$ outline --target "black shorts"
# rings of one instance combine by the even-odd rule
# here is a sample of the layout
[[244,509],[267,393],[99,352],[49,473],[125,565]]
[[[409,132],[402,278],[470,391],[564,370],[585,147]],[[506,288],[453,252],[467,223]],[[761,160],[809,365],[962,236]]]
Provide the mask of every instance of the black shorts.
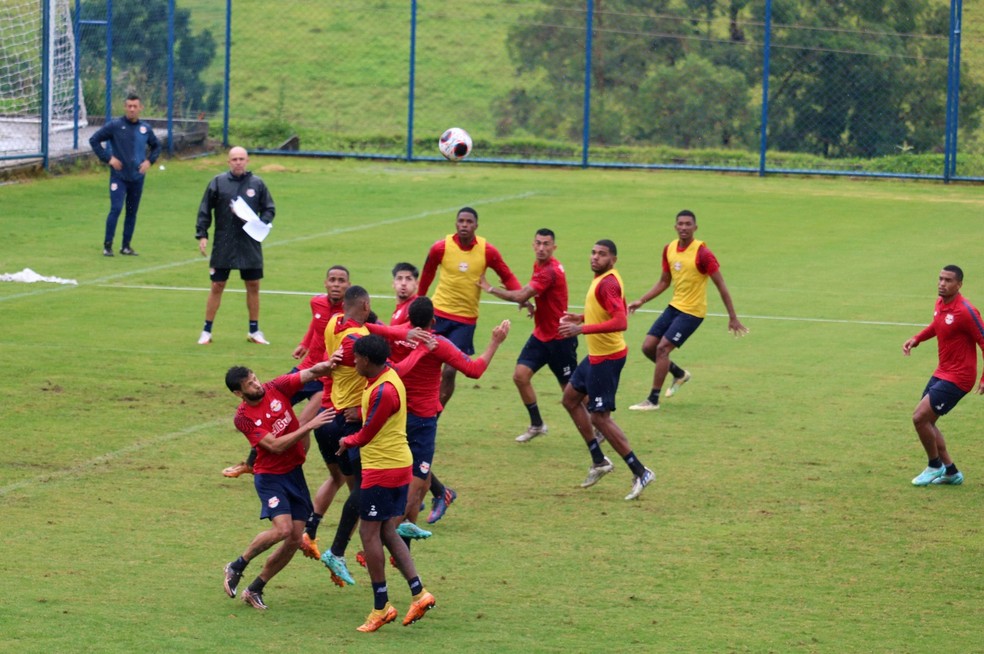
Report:
[[439,335],[443,336],[453,343],[460,350],[465,354],[470,356],[475,353],[473,339],[476,328],[476,324],[468,324],[440,317],[436,317],[434,324],[434,332]]
[[285,474],[273,474],[263,473],[254,475],[254,486],[261,503],[260,519],[271,519],[277,515],[288,514],[295,520],[307,520],[313,510],[310,494],[301,465],[290,472]]
[[922,396],[929,396],[930,404],[932,409],[936,415],[941,416],[946,414],[956,406],[956,405],[967,393],[951,382],[939,379],[935,376],[931,377],[924,390]]
[[589,358],[585,357],[576,369],[569,382],[572,388],[578,392],[588,397],[587,408],[588,412],[599,412],[614,411],[616,407],[615,401],[621,372],[626,362],[626,357],[604,360],[596,364],[590,363]]
[[364,487],[360,489],[360,518],[365,521],[383,521],[404,515],[406,511],[409,485],[404,485],[393,488],[378,486]]
[[[210,280],[214,282],[224,282],[228,280],[232,269],[228,268],[210,268]],[[263,268],[255,269],[239,269],[240,276],[243,281],[253,281],[263,279]]]
[[653,324],[647,334],[658,339],[665,338],[677,348],[680,348],[702,323],[704,319],[681,311],[672,306],[668,306]]
[[562,387],[566,385],[578,364],[577,355],[577,337],[571,337],[559,339],[546,342],[531,335],[527,341],[518,357],[517,364],[525,366],[535,372],[547,364]]
[[351,456],[348,450],[341,455],[337,454],[341,438],[357,433],[361,428],[362,422],[346,422],[343,412],[339,412],[332,421],[317,428],[314,433],[323,459],[326,465],[336,464],[344,475],[349,476],[353,475],[355,470]]

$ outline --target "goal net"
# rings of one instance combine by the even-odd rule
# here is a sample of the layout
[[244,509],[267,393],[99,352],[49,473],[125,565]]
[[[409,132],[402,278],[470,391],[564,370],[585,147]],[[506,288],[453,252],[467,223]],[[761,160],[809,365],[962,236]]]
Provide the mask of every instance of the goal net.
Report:
[[[48,125],[51,138],[60,131],[73,130],[75,118],[75,41],[69,0],[0,0],[0,157],[42,151],[42,121]],[[78,90],[78,121],[80,127],[87,125],[81,85]],[[46,59],[43,16],[46,4],[49,12],[48,39],[49,45]]]

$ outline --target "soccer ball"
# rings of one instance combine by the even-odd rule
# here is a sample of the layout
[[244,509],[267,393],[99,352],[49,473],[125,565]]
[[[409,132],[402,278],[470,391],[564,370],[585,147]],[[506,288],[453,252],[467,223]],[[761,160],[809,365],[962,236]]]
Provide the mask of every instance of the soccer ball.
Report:
[[461,160],[468,156],[472,148],[472,140],[469,134],[463,129],[456,127],[452,127],[444,132],[439,139],[439,149],[442,155],[446,158],[453,161]]

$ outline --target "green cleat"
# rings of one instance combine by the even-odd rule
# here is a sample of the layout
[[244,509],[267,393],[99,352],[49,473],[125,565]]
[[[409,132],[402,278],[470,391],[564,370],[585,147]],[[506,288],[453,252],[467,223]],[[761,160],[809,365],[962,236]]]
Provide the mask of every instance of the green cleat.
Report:
[[932,485],[960,485],[963,483],[964,479],[962,472],[958,471],[955,474],[951,475],[945,473],[932,480]]
[[321,559],[322,563],[335,575],[347,584],[354,585],[355,581],[352,577],[347,568],[344,557],[335,556],[329,548],[322,554]]
[[396,527],[396,534],[403,538],[416,539],[425,539],[432,536],[432,532],[422,529],[412,522],[404,521]]
[[932,483],[936,479],[944,475],[945,473],[945,466],[941,466],[937,468],[928,467],[911,481],[914,486],[926,486]]

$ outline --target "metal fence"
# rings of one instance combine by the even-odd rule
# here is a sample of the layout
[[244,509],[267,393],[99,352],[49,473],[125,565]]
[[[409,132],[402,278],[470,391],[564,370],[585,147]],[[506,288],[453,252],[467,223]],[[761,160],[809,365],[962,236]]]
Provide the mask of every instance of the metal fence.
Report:
[[91,124],[119,110],[125,92],[137,89],[172,137],[200,121],[208,121],[213,137],[261,152],[289,150],[298,154],[424,160],[438,159],[437,138],[446,127],[463,126],[476,142],[469,161],[553,165],[697,169],[747,172],[885,176],[984,182],[984,26],[963,20],[963,0],[818,3],[801,0],[739,2],[718,0],[554,0],[359,1],[161,0],[139,3],[104,0],[73,0],[79,76]]

